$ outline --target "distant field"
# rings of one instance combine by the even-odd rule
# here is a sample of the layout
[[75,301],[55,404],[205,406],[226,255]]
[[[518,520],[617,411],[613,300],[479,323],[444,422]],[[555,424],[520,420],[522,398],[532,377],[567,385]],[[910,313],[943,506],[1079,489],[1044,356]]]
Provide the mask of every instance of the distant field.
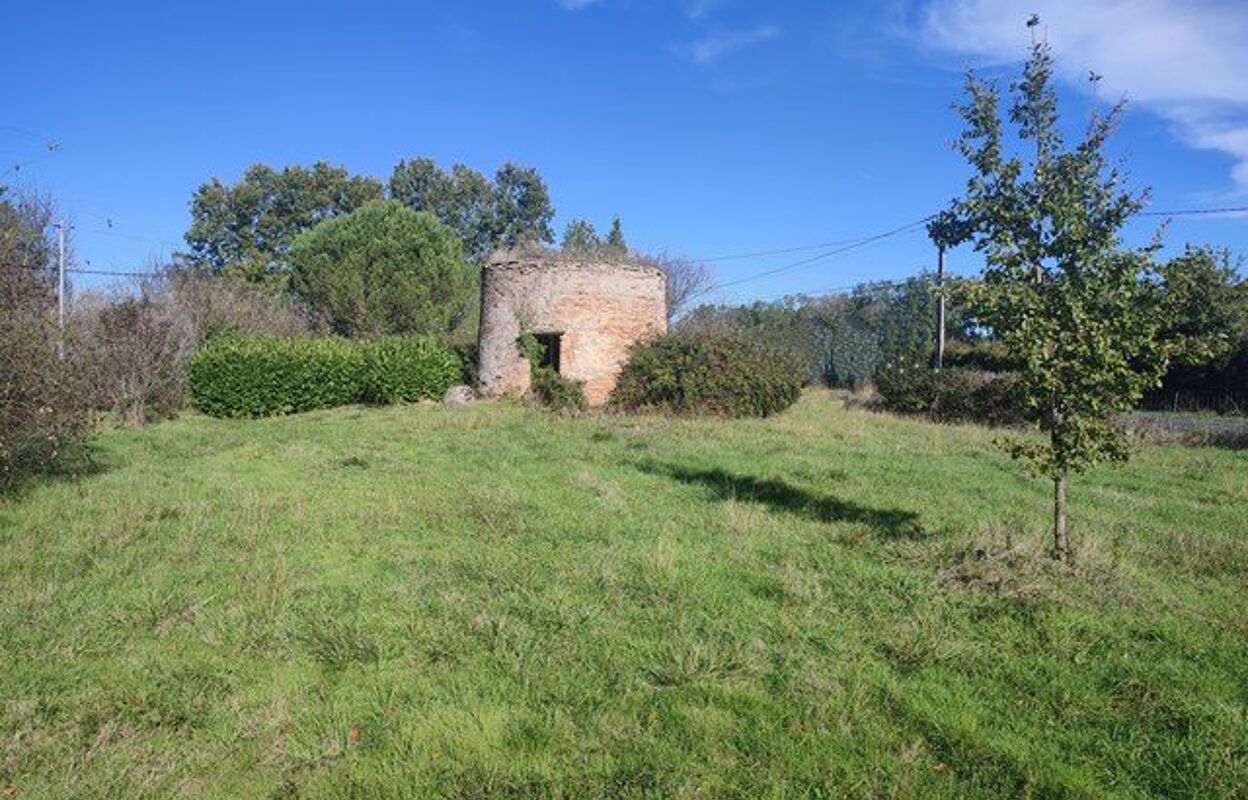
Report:
[[1122,422],[1138,436],[1156,443],[1184,443],[1200,446],[1211,446],[1242,450],[1248,450],[1248,417],[1205,413],[1139,411],[1124,416]]
[[1248,452],[1147,445],[1127,468],[1098,470],[1071,485],[1071,523],[1081,560],[1073,576],[1045,560],[1048,487],[1022,476],[980,428],[939,426],[844,408],[834,396],[815,391],[779,418],[745,423],[603,416],[563,419],[507,404],[342,409],[271,421],[221,421],[198,417],[103,437],[96,474],[38,485],[0,510],[0,796],[73,798],[258,797],[882,797],[1248,797]]

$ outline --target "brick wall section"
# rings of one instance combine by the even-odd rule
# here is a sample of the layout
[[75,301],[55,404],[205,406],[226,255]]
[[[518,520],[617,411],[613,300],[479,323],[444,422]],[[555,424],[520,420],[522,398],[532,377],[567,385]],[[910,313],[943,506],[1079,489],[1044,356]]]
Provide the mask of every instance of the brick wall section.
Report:
[[529,388],[529,364],[520,356],[517,345],[522,323],[533,333],[562,333],[560,373],[571,379],[584,382],[588,402],[595,406],[607,401],[632,345],[638,340],[666,332],[664,275],[657,269],[626,264],[584,263],[564,261],[510,260],[492,262],[484,269],[479,347],[478,391],[484,396],[521,395]]

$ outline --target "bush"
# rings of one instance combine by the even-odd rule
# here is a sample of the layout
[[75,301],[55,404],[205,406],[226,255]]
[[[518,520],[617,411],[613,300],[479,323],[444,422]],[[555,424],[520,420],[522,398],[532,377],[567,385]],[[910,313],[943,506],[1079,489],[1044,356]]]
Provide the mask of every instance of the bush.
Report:
[[389,337],[370,342],[331,338],[283,338],[262,335],[248,336],[228,335],[213,339],[192,358],[187,375],[192,401],[202,412],[219,417],[262,417],[363,402],[381,403],[439,397],[461,377],[461,366],[453,354],[426,339]]
[[516,341],[517,348],[520,354],[530,364],[530,384],[528,397],[538,405],[557,412],[575,414],[584,410],[587,406],[583,382],[571,380],[559,374],[554,368],[541,365],[545,352],[545,347],[530,330],[523,328]]
[[89,292],[76,301],[69,320],[70,336],[69,355],[92,408],[110,410],[117,425],[132,426],[174,416],[184,406],[188,360],[204,340],[227,333],[262,333],[292,335],[309,331],[314,323],[298,305],[269,288],[169,267],[124,292]]
[[899,356],[885,363],[876,371],[875,384],[883,407],[893,412],[907,414],[928,414],[934,406],[941,373],[936,372],[916,358]]
[[80,383],[70,366],[57,358],[56,329],[45,320],[4,312],[0,317],[0,492],[5,492],[27,477],[73,466],[85,453],[85,443],[90,433],[87,405],[83,400]]
[[461,371],[460,382],[471,386],[477,383],[479,360],[476,341],[465,341],[453,342],[444,342],[445,346],[452,352],[461,365]]
[[1004,345],[996,341],[986,341],[968,342],[957,340],[950,340],[946,348],[943,363],[946,368],[984,371],[1002,373],[1016,370],[1020,366],[1011,360]]
[[1017,425],[1028,421],[1015,392],[1017,377],[1012,373],[996,373],[979,370],[951,369],[936,371],[915,359],[895,359],[882,367],[876,375],[876,388],[883,408],[897,413],[919,415],[941,422],[971,422],[993,426]]
[[1017,376],[1012,373],[998,373],[970,370],[944,370],[936,381],[937,389],[930,415],[933,420],[944,422],[971,422],[994,427],[1018,425],[1028,421],[1017,394]]
[[652,410],[677,414],[706,414],[731,417],[766,416],[785,410],[798,399],[801,391],[803,368],[792,356],[738,336],[700,333],[677,333],[635,346],[611,397],[611,406],[626,410]]
[[392,336],[361,344],[364,350],[365,384],[362,401],[375,404],[387,404],[401,401],[410,402],[427,398],[440,399],[448,388],[462,380],[464,370],[458,356],[452,351],[436,345],[431,339]]
[[47,202],[31,197],[0,197],[0,493],[10,489],[29,475],[70,467],[85,451],[85,443],[90,433],[89,414],[75,369],[58,358],[58,333],[55,323],[55,273],[52,268],[53,247],[46,232],[53,215]]
[[822,378],[828,386],[857,390],[870,383],[884,357],[878,335],[863,325],[847,323],[837,327],[829,337]]
[[90,296],[76,308],[71,321],[70,359],[83,381],[87,399],[93,408],[110,410],[119,426],[138,426],[154,420],[173,417],[184,405],[185,365],[195,346],[194,330],[185,316],[181,314],[169,293],[142,288],[138,296],[105,299]]
[[583,383],[566,378],[550,367],[537,367],[531,373],[530,394],[537,403],[546,408],[559,412],[573,414],[583,411],[587,405]]
[[189,322],[197,343],[224,333],[269,334],[283,336],[295,336],[320,330],[324,327],[308,308],[287,293],[262,284],[252,283],[226,276],[219,276],[184,268],[168,268],[151,284],[142,287],[145,293],[168,292],[181,315]]

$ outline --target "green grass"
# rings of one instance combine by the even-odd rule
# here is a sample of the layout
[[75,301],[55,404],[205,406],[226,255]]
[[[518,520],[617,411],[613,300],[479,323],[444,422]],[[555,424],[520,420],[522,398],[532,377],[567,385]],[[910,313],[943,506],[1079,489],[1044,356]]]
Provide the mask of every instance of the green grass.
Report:
[[837,398],[815,391],[779,418],[738,422],[599,416],[565,419],[507,404],[341,409],[276,420],[222,421],[198,417],[103,437],[95,475],[37,485],[0,508],[0,780],[28,797],[1201,797],[1248,797],[1248,452],[1146,446],[1128,467],[1099,470],[1073,482],[1071,523],[1081,560],[1073,575],[1046,560],[1047,487],[1021,476],[983,429],[934,425],[842,408]]

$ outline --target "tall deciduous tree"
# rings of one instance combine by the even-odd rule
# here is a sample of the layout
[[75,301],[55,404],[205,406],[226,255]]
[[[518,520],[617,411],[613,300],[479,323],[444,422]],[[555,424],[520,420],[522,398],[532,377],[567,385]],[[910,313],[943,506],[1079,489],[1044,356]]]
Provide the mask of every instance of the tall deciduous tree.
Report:
[[455,165],[449,172],[442,170],[429,158],[417,158],[400,162],[395,168],[389,181],[390,196],[417,211],[428,211],[457,232],[469,257],[479,261],[496,249],[524,243],[554,241],[550,223],[554,213],[545,183],[536,170],[509,164],[499,169],[492,182],[480,173],[462,164]]
[[477,304],[477,270],[464,259],[458,236],[428,212],[416,212],[396,201],[377,201],[365,205],[350,214],[325,222],[297,237],[291,249],[294,290],[310,308],[325,315],[333,331],[346,336],[388,334],[429,334],[450,338],[471,320]]
[[1178,404],[1182,398],[1196,407],[1223,410],[1244,409],[1248,391],[1248,279],[1241,275],[1238,262],[1228,251],[1189,246],[1184,253],[1161,267],[1164,315],[1167,330],[1181,345],[1171,366],[1158,393]]
[[554,241],[554,233],[550,226],[554,213],[547,186],[536,169],[523,167],[513,164],[506,164],[496,172],[495,181],[497,196],[495,223],[495,246],[508,247],[536,243],[550,243]]
[[1145,194],[1124,191],[1122,177],[1103,151],[1123,110],[1121,102],[1107,113],[1094,115],[1080,142],[1067,149],[1060,129],[1050,47],[1037,40],[1014,90],[1009,115],[1026,154],[1010,154],[995,86],[970,75],[966,85],[968,100],[959,110],[967,126],[956,146],[974,169],[965,195],[953,208],[963,233],[985,257],[984,280],[971,288],[979,319],[991,327],[1021,367],[1019,385],[1023,402],[1035,414],[1045,439],[1010,439],[1003,444],[1034,473],[1051,479],[1053,487],[1053,540],[1055,556],[1069,561],[1074,557],[1067,532],[1066,498],[1068,477],[1104,460],[1121,461],[1129,456],[1124,432],[1112,422],[1115,414],[1133,408],[1146,388],[1156,385],[1172,350],[1162,335],[1159,294],[1150,249],[1125,249],[1118,232],[1143,205]]
[[1164,330],[1167,337],[1176,344],[1174,363],[1186,366],[1202,365],[1221,358],[1241,339],[1248,334],[1248,306],[1245,302],[1244,285],[1229,251],[1214,248],[1188,245],[1183,254],[1164,263],[1160,268]]
[[318,161],[310,169],[299,166],[288,167],[278,171],[261,164],[251,166],[235,185],[227,185],[215,178],[200,186],[191,199],[192,225],[184,236],[190,248],[187,260],[193,265],[217,273],[228,272],[240,274],[250,280],[261,280],[285,271],[290,246],[296,236],[323,221],[352,211],[382,195],[381,183],[370,177],[350,175],[345,169]]
[[429,158],[417,158],[409,161],[402,161],[394,168],[389,183],[390,197],[407,205],[414,210],[431,212],[439,221],[453,229],[462,241],[466,255],[478,259],[488,254],[494,246],[497,194],[494,186],[484,175],[462,164],[457,164],[448,172],[443,171]]

